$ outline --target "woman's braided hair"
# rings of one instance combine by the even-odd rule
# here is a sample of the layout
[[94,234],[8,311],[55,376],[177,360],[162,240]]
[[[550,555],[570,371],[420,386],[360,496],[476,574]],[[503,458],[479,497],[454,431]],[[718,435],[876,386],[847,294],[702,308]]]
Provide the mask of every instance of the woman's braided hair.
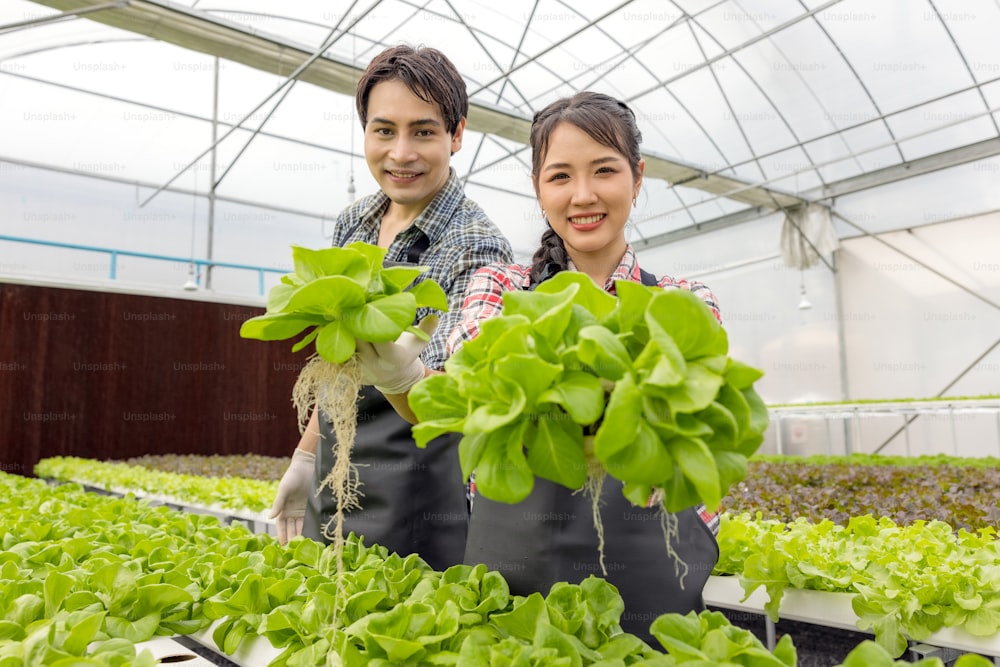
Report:
[[[640,147],[641,137],[633,111],[623,102],[602,93],[584,91],[552,103],[535,114],[530,131],[530,144],[532,151],[532,173],[535,178],[537,196],[537,180],[552,133],[561,122],[568,122],[582,130],[598,143],[616,150],[627,158],[635,179],[642,175],[639,166],[641,159]],[[563,241],[549,224],[542,235],[540,248],[533,254],[530,276],[532,283],[539,282],[547,267],[552,264],[556,270],[568,269],[569,259]]]

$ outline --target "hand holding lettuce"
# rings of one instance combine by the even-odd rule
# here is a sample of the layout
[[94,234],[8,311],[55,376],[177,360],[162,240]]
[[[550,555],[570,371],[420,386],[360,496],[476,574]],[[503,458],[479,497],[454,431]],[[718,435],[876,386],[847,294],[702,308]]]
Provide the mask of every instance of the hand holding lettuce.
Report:
[[337,501],[337,511],[324,529],[339,555],[343,542],[343,512],[360,506],[357,477],[351,465],[351,455],[357,427],[357,400],[362,382],[362,371],[357,360],[358,350],[368,351],[397,340],[403,333],[419,341],[429,341],[428,330],[414,325],[418,307],[447,311],[447,296],[438,284],[431,280],[415,281],[427,268],[408,266],[383,266],[387,249],[356,241],[346,246],[315,250],[292,246],[294,272],[286,275],[270,290],[265,314],[245,321],[239,330],[242,337],[270,341],[301,337],[291,348],[295,353],[313,344],[315,352],[298,376],[293,392],[293,401],[298,413],[301,432],[314,408],[332,422],[337,441],[334,467],[320,486],[331,486]]
[[447,311],[447,296],[437,283],[428,279],[415,284],[414,280],[427,269],[423,267],[401,266],[383,267],[386,249],[356,241],[346,246],[314,250],[298,246],[292,246],[294,273],[286,274],[269,292],[265,314],[245,321],[239,333],[243,337],[268,341],[289,339],[307,332],[291,349],[297,352],[313,342],[318,356],[332,364],[345,364],[356,351],[356,340],[378,343],[394,341],[406,330],[426,340],[427,334],[413,324],[417,308],[424,307]]
[[662,290],[620,280],[617,298],[604,292],[584,274],[564,271],[535,290],[505,293],[503,315],[483,322],[480,334],[445,362],[446,374],[427,377],[410,390],[410,406],[420,421],[414,428],[415,441],[422,446],[444,432],[462,432],[459,450],[464,475],[476,472],[477,492],[500,502],[517,503],[529,495],[536,475],[574,489],[582,488],[589,478],[584,447],[585,436],[593,436],[593,454],[608,474],[624,482],[626,498],[643,507],[655,490],[669,513],[702,503],[714,509],[730,485],[746,477],[746,459],[760,446],[768,421],[767,410],[752,385],[763,373],[729,357],[727,334],[700,298],[685,289]]

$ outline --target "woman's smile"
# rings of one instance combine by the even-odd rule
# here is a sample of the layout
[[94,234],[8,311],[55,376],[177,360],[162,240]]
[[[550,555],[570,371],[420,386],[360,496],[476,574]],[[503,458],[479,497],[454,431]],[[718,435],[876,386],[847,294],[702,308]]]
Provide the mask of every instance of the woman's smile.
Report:
[[586,231],[597,228],[606,218],[606,214],[591,214],[572,216],[569,219],[570,224],[578,231]]

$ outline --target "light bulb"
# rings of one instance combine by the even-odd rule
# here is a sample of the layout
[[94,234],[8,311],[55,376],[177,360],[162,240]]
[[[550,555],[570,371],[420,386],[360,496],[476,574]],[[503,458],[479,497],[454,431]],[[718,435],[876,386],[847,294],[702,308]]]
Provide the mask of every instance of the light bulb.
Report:
[[797,307],[800,310],[807,310],[812,308],[812,303],[808,300],[805,288],[803,284],[800,293],[800,300]]

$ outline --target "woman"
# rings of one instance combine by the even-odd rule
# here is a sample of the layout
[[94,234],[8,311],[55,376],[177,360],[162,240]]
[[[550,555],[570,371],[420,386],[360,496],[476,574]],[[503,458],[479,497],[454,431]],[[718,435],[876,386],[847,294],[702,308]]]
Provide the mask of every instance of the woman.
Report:
[[[577,583],[592,574],[604,577],[618,588],[626,604],[621,627],[651,642],[650,623],[662,613],[703,610],[702,589],[718,558],[717,517],[701,507],[679,512],[676,533],[671,538],[677,558],[667,553],[660,510],[633,506],[623,497],[621,483],[608,477],[600,493],[604,538],[604,560],[602,569],[589,497],[538,477],[531,494],[519,504],[506,504],[474,496],[474,479],[470,486],[471,512],[465,558],[467,564],[483,563],[505,575],[513,594],[547,593],[556,581]],[[628,280],[668,288],[688,289],[702,298],[718,318],[714,295],[702,284],[652,275],[641,269],[623,231],[641,187],[644,167],[639,148],[641,136],[633,112],[623,103],[600,93],[583,92],[553,103],[535,115],[530,135],[533,185],[548,226],[530,266],[493,264],[479,269],[469,283],[459,324],[448,337],[449,355],[478,334],[481,322],[502,312],[504,292],[530,289],[562,270],[582,271],[614,295],[616,280]],[[405,361],[411,341],[361,349],[363,367],[377,371]]]
[[[449,354],[478,334],[480,322],[501,312],[504,292],[531,288],[563,269],[582,271],[614,295],[616,280],[630,280],[663,287],[688,289],[702,298],[719,318],[714,296],[704,285],[663,277],[656,278],[640,269],[633,248],[626,242],[624,229],[641,187],[644,165],[639,148],[641,136],[633,112],[624,104],[603,94],[584,92],[551,104],[536,115],[531,128],[532,183],[548,225],[531,265],[490,265],[474,274],[466,294],[462,318],[449,337]],[[606,579],[617,587],[625,600],[622,628],[649,640],[649,624],[662,613],[703,610],[702,589],[718,557],[717,517],[697,507],[678,514],[678,531],[673,541],[681,566],[667,554],[658,510],[634,507],[622,496],[621,485],[610,478],[603,484],[601,514],[603,520]],[[467,564],[484,563],[505,575],[514,594],[546,593],[555,581],[579,582],[590,574],[602,576],[597,537],[587,496],[537,477],[532,494],[524,501],[514,506],[479,497],[473,500],[465,560]]]

